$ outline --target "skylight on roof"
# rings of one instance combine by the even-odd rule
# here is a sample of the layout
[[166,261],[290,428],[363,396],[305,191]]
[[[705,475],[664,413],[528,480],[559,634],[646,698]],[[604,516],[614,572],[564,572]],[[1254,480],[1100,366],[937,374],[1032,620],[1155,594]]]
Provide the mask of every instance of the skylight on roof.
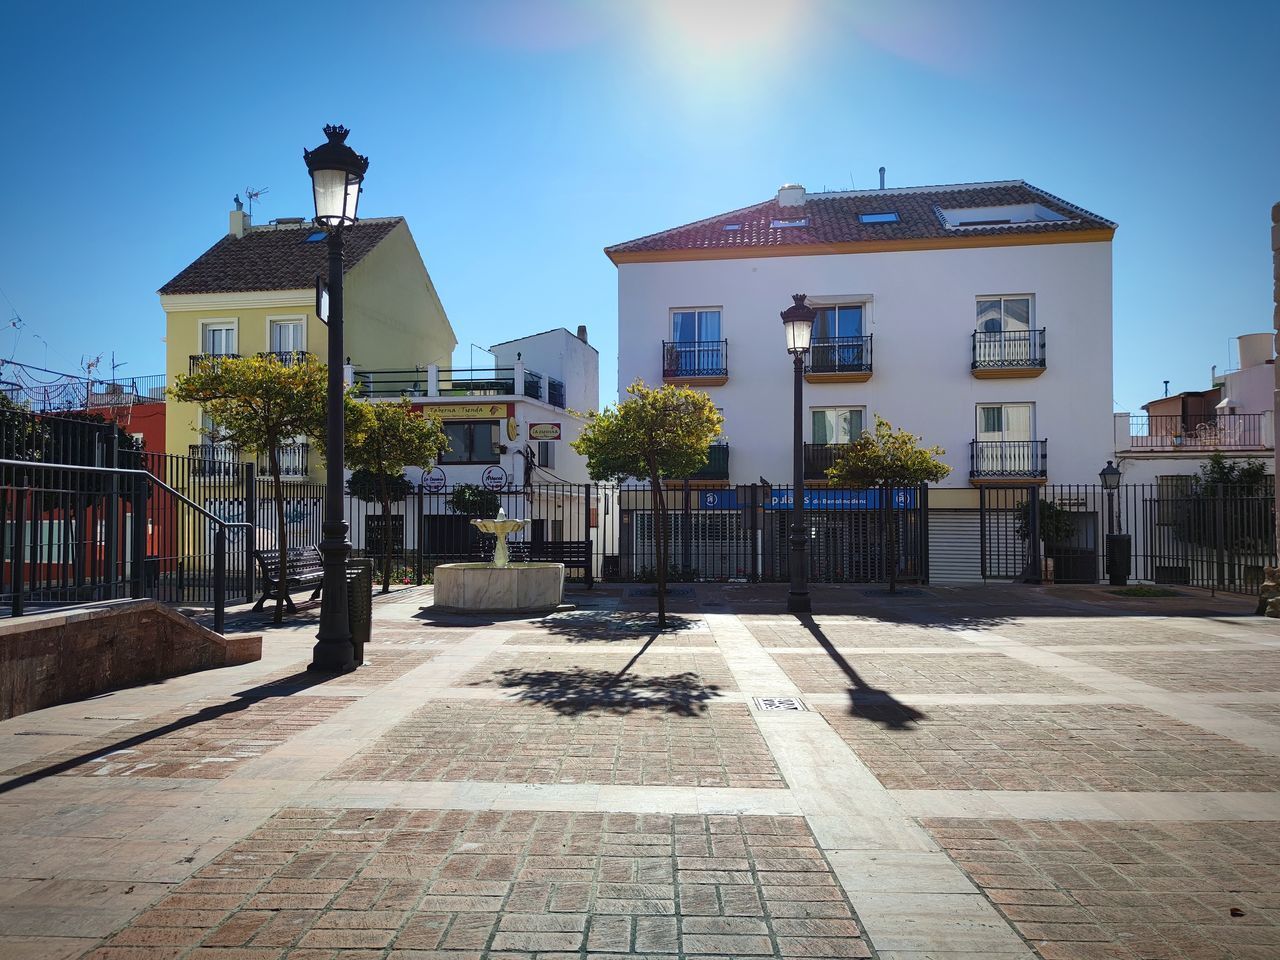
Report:
[[312,242],[318,242],[326,238],[326,233],[323,231],[314,231],[305,238],[305,242],[311,243]]
[[865,224],[880,223],[895,223],[899,221],[899,216],[897,212],[892,211],[888,212],[861,214],[859,216],[860,222]]
[[1038,203],[1019,204],[963,208],[939,209],[945,224],[949,229],[1003,226],[1038,223],[1067,222],[1070,218]]
[[801,227],[808,226],[809,222],[808,217],[794,219],[772,219],[770,226],[775,229],[793,227]]
[[722,226],[722,231],[737,231],[741,230],[741,223],[729,223]]

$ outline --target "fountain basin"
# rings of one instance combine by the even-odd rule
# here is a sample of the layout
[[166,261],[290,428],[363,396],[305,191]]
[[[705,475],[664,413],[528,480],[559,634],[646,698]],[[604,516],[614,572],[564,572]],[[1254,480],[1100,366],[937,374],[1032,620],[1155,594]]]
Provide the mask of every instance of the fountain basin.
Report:
[[511,563],[501,566],[480,562],[440,564],[434,568],[434,608],[448,611],[506,613],[534,613],[555,611],[562,605],[565,567],[559,563],[537,562]]

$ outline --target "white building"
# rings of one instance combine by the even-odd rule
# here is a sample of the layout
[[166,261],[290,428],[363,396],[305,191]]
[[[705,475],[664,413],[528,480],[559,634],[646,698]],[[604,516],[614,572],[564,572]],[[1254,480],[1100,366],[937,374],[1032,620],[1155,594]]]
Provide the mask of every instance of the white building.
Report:
[[983,483],[1096,483],[1099,469],[1112,457],[1112,239],[1116,224],[1020,181],[811,194],[790,184],[767,201],[605,249],[618,270],[619,390],[635,380],[688,384],[706,390],[723,412],[725,446],[701,478],[730,483],[791,483],[792,361],[786,353],[779,314],[800,291],[819,312],[803,390],[806,481],[821,485],[834,454],[878,415],[944,448],[953,472],[931,502],[966,505]]
[[1274,473],[1274,334],[1258,333],[1237,337],[1238,366],[1221,374],[1214,367],[1210,373],[1210,386],[1207,390],[1185,391],[1144,403],[1142,414],[1119,413],[1115,415],[1115,462],[1122,472],[1122,482],[1129,484],[1157,484],[1171,489],[1186,482],[1182,479],[1199,473],[1213,453],[1234,462],[1261,461],[1269,473]]

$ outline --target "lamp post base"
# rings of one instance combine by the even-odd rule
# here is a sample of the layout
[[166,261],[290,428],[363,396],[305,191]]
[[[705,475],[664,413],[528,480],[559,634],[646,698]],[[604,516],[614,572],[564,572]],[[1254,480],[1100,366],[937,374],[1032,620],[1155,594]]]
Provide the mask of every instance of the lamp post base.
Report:
[[323,560],[323,585],[320,622],[309,671],[334,674],[353,672],[356,668],[348,611],[346,565],[350,545],[346,538],[348,527],[344,520],[336,523],[327,522],[322,525],[323,539],[319,546]]
[[807,614],[811,613],[811,604],[809,594],[789,593],[787,601],[787,612],[794,614]]

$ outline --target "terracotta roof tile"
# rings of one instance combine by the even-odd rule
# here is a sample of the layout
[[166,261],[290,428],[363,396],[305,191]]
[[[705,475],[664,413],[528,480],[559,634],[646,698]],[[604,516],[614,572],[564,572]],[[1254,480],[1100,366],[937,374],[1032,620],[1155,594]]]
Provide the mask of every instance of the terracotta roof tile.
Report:
[[[313,287],[317,273],[328,276],[327,242],[308,242],[306,238],[316,232],[316,226],[304,223],[250,228],[243,237],[225,236],[157,291],[162,295],[305,289]],[[357,264],[403,220],[400,216],[362,220],[345,230],[344,260],[347,273]]]
[[[902,188],[807,195],[803,206],[780,206],[774,199],[606,248],[608,256],[643,252],[782,247],[946,238],[960,236],[993,236],[1011,233],[1063,233],[1115,228],[1115,224],[1024,182],[1023,181]],[[944,221],[940,210],[959,207],[972,208],[1037,203],[1067,219],[996,226],[953,228]],[[860,215],[897,212],[899,220],[892,223],[862,223]],[[808,218],[805,226],[773,226],[773,222]],[[737,230],[724,228],[737,223]]]

